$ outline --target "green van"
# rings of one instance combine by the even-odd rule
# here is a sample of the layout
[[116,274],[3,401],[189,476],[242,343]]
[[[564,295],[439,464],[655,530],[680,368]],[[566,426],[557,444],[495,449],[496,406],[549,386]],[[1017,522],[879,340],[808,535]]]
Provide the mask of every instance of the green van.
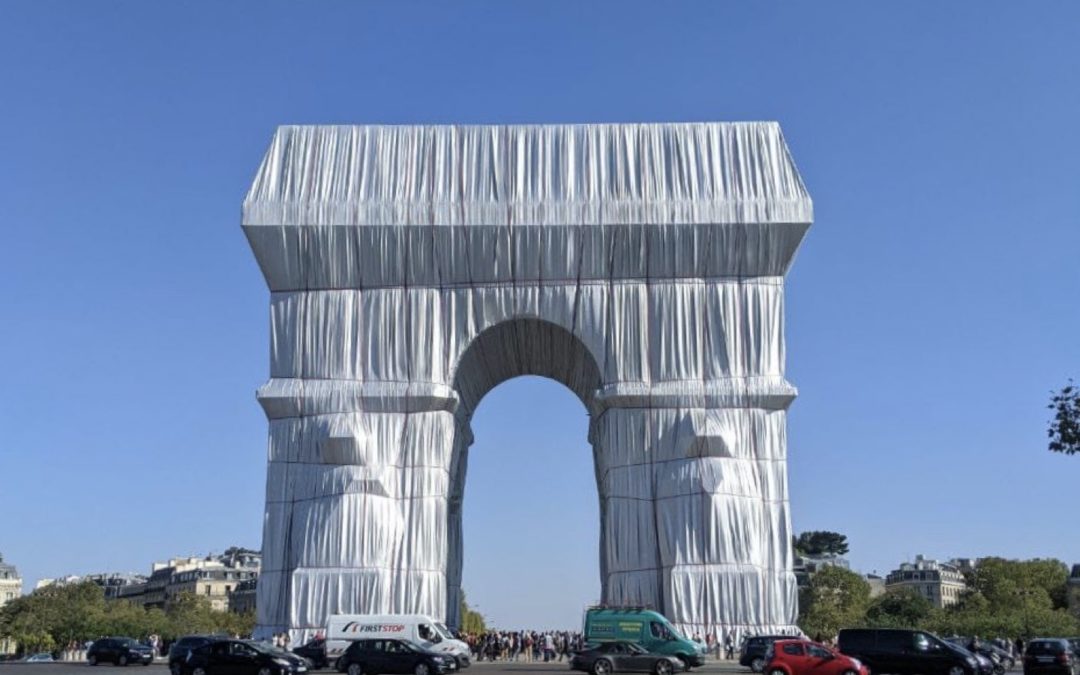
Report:
[[634,642],[651,652],[674,656],[681,660],[687,669],[704,664],[704,650],[702,646],[681,635],[662,614],[648,609],[607,607],[609,608],[592,608],[586,611],[583,630],[584,640],[591,644],[616,640]]

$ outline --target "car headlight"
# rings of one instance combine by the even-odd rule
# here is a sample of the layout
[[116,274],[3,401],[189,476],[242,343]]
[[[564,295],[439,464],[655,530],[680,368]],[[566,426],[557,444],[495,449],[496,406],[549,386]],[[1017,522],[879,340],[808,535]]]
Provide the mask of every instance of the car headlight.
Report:
[[293,664],[289,661],[285,659],[279,658],[272,659],[276,664],[285,668],[292,668]]
[[973,657],[967,657],[965,661],[969,664],[967,665],[974,667],[978,665],[978,664],[977,660]]

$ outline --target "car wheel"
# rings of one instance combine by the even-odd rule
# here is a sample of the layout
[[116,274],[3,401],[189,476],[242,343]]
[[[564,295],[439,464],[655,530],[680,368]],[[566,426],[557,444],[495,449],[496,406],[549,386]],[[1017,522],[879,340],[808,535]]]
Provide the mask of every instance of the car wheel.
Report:
[[859,675],[853,670],[845,670],[842,675]]
[[665,659],[657,661],[654,668],[655,675],[671,675],[673,671],[673,668],[671,663]]
[[430,669],[427,663],[421,663],[416,666],[414,671],[414,675],[429,675]]
[[362,675],[363,671],[361,664],[357,663],[353,663],[348,666],[348,675]]
[[751,670],[756,673],[760,673],[764,671],[765,665],[765,660],[761,657],[756,657],[751,661],[750,666]]
[[268,667],[263,667],[258,671],[258,675],[272,675],[272,670]]
[[205,668],[201,667],[197,667],[192,671],[192,675],[207,675],[206,672]]
[[966,672],[964,668],[960,666],[953,666],[948,670],[948,675],[966,675]]
[[183,671],[179,663],[172,663],[169,668],[170,670],[170,675],[183,675]]
[[[776,668],[771,671],[769,675],[787,675],[782,669]],[[851,671],[847,671],[842,675],[852,675]]]
[[593,675],[609,675],[613,670],[611,662],[606,659],[598,659],[594,664],[592,669]]
[[95,666],[98,664],[98,660],[96,655],[90,655],[88,658],[88,662],[90,666]]
[[126,655],[122,655],[118,658],[117,663],[117,665],[124,667],[128,666],[128,658]]

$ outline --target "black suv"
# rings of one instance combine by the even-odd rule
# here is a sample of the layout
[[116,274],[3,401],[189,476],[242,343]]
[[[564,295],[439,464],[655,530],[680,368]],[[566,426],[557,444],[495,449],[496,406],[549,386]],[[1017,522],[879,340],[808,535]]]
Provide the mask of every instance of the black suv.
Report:
[[299,656],[259,643],[231,639],[211,638],[207,643],[192,649],[180,668],[183,675],[300,675],[309,671],[307,661]]
[[153,652],[150,647],[139,643],[132,638],[120,637],[101,638],[93,643],[87,651],[87,662],[92,666],[107,662],[122,666],[126,666],[132,663],[141,663],[147,667],[153,660]]
[[842,629],[838,636],[838,648],[844,654],[858,659],[868,666],[873,673],[887,673],[895,675],[980,675],[979,663],[971,653],[964,649],[948,643],[934,635],[923,631],[892,629]]
[[440,675],[457,670],[455,657],[425,650],[405,640],[391,639],[368,639],[352,642],[337,662],[338,670],[349,675],[380,675],[385,674]]
[[1024,675],[1077,675],[1079,663],[1070,641],[1064,639],[1036,639],[1030,641],[1025,649],[1023,665]]
[[790,635],[764,635],[749,637],[742,643],[739,660],[740,665],[748,667],[755,673],[763,672],[766,662],[766,654],[773,642],[783,639],[792,639]]

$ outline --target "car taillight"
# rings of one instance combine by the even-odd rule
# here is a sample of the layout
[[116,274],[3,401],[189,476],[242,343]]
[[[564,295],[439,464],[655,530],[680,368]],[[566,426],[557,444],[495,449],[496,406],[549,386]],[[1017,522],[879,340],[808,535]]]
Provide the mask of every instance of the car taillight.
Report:
[[1064,652],[1058,655],[1058,659],[1059,663],[1063,665],[1069,665],[1071,662],[1070,654],[1068,652]]

